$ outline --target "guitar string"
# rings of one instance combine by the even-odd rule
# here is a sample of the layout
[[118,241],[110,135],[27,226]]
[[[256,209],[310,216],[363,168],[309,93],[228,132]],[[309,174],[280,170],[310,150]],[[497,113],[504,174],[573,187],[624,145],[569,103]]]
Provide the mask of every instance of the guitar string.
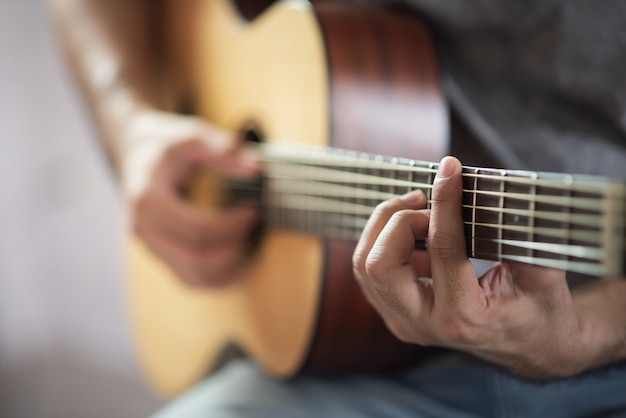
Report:
[[[294,203],[296,198],[302,199],[319,198],[320,202],[343,206],[349,213],[369,214],[376,203],[368,204],[361,204],[351,203],[346,207],[347,202],[331,199],[334,197],[351,198],[363,201],[365,199],[377,202],[398,196],[392,193],[370,190],[365,190],[355,187],[326,183],[304,179],[293,179],[281,177],[275,180],[276,184],[274,188],[285,194],[289,194],[294,197],[289,201]],[[511,208],[492,207],[479,205],[463,205],[465,208],[487,212],[500,212],[519,217],[531,217],[537,220],[552,221],[563,223],[564,211],[553,211]],[[569,215],[566,223],[575,227],[600,227],[603,223],[603,217],[612,211],[598,210],[597,214],[583,213],[573,213]],[[417,189],[423,184],[415,183]],[[570,206],[565,206],[561,209],[570,209]],[[506,194],[495,193],[497,195],[508,196]],[[617,215],[621,214],[624,210],[618,211]],[[468,194],[474,191],[465,190]],[[600,209],[604,209],[601,204]],[[335,211],[340,209],[331,209]]]
[[[539,241],[533,242],[507,239],[483,237],[479,236],[475,238],[484,242],[501,243],[510,246],[533,249],[541,251],[558,253],[577,257],[601,259],[601,247],[596,247],[593,241],[588,242],[587,245],[578,245]],[[340,227],[357,236],[364,227],[367,221],[366,217],[360,218],[360,217],[330,213],[330,215],[338,215],[333,218],[332,216],[326,217],[324,219],[323,227]],[[298,225],[305,228],[310,225],[302,225]],[[471,225],[471,222],[465,222],[466,225]],[[580,244],[584,243],[581,239]],[[294,208],[290,210],[299,210]],[[559,236],[555,238],[563,238]],[[341,233],[345,231],[338,231]]]
[[[301,179],[299,184],[292,179],[278,176],[276,180],[281,182],[281,189],[290,189],[284,185],[291,185],[291,196],[287,196],[291,208],[298,208],[299,203],[310,209],[320,211],[358,213],[366,215],[371,214],[371,205],[361,205],[321,198],[314,201],[301,195],[307,195],[321,194],[327,197],[356,195],[355,190],[361,199],[365,196],[371,198],[391,198],[394,194],[375,191],[364,191],[360,188],[351,188],[344,185],[338,185]],[[470,224],[495,228],[499,230],[505,229],[555,237],[564,239],[586,241],[593,243],[594,238],[598,238],[599,234],[594,234],[587,231],[572,231],[555,228],[542,228],[535,225],[531,228],[515,226],[503,226],[502,222],[490,224],[484,223],[470,223]],[[569,204],[566,208],[600,209],[603,205],[587,198],[578,199],[567,196],[558,199],[548,196],[543,196],[546,202],[555,203],[561,203],[565,202]],[[587,214],[574,214],[568,217],[568,224],[576,226],[597,226],[592,216]],[[553,213],[545,211],[534,211],[526,213],[521,209],[516,209],[517,215],[535,215],[534,218],[539,218],[544,214],[556,221],[563,216],[562,212]],[[500,196],[522,198],[527,196],[515,193],[491,192],[485,191],[494,196]],[[412,186],[430,186],[424,183],[418,183],[413,182]],[[308,167],[307,177],[311,176],[311,167]],[[498,212],[499,207],[491,210]],[[532,199],[539,202],[543,199]],[[575,224],[579,220],[581,225]],[[323,180],[328,180],[326,175]],[[407,186],[407,181],[402,183]],[[571,204],[575,202],[578,206]],[[465,192],[472,192],[470,189]],[[303,199],[301,203],[297,201]],[[294,174],[298,175],[299,171]]]
[[[473,225],[487,228],[491,228],[497,231],[510,231],[531,234],[548,238],[554,238],[564,240],[571,240],[586,244],[590,246],[601,246],[602,242],[601,225],[602,217],[596,217],[598,222],[592,226],[597,227],[598,231],[579,230],[550,227],[542,227],[535,225],[531,227],[518,225],[504,225],[501,223],[493,223],[465,221],[465,225]],[[372,206],[316,197],[317,196],[304,196],[291,193],[284,193],[280,192],[280,207],[305,211],[312,211],[330,213],[334,214],[359,215],[369,216],[373,210]],[[588,219],[592,215],[583,215]],[[285,189],[282,185],[279,189],[283,190]],[[521,209],[518,213],[524,213]],[[556,217],[560,213],[554,213]],[[464,205],[466,208],[472,206]],[[589,226],[588,222],[585,226]]]
[[[585,245],[560,244],[541,242],[529,244],[525,241],[504,240],[476,237],[479,241],[505,244],[509,247],[525,248],[538,251],[553,252],[557,257],[564,255],[581,258],[594,259],[600,261],[604,259],[604,254],[602,250],[601,234],[587,231],[573,231],[569,234],[565,231],[554,228],[543,228],[535,226],[531,228],[523,227],[510,227],[505,225],[504,229],[515,230],[522,232],[532,233],[538,239],[540,236],[565,240],[576,240]],[[358,239],[359,234],[372,210],[372,206],[350,204],[345,202],[298,196],[292,194],[279,192],[281,204],[284,207],[308,212],[312,211],[325,212],[331,214],[339,213],[344,215],[339,225],[345,225],[351,223],[345,219],[352,219],[352,223],[357,223],[355,226],[356,230],[349,234],[351,239]],[[476,225],[498,229],[503,227],[498,224],[484,224],[469,222],[465,222],[466,225]],[[505,251],[499,250],[499,258],[516,255],[514,249],[506,250],[506,246]],[[582,269],[577,266],[577,271],[592,274],[589,268]],[[357,212],[365,216],[365,218],[349,217]],[[322,228],[334,227],[327,222]],[[562,264],[557,265],[551,264],[555,268],[561,268]],[[535,257],[540,259],[542,258],[553,259],[549,257]]]
[[[600,177],[563,175],[550,175],[549,179],[539,178],[540,173],[484,169],[463,167],[463,177],[499,183],[501,191],[478,190],[479,194],[499,198],[500,202],[505,198],[529,202],[530,210],[512,208],[463,205],[474,210],[493,211],[500,214],[507,213],[516,216],[527,216],[531,219],[562,221],[562,217],[567,214],[568,225],[588,227],[601,227],[594,221],[600,217],[583,213],[568,213],[573,210],[614,212],[623,216],[624,209],[623,198],[626,194],[624,186]],[[373,186],[388,186],[394,190],[398,187],[432,189],[431,183],[384,178],[368,174],[350,172],[345,169],[373,169],[378,174],[387,171],[393,176],[403,172],[423,174],[427,174],[431,180],[438,164],[410,161],[404,162],[402,166],[396,158],[385,162],[383,158],[348,152],[340,157],[333,153],[329,161],[329,153],[320,153],[313,158],[309,155],[278,159],[274,156],[266,159],[266,163],[274,173],[273,180],[280,181],[282,186],[291,183],[291,192],[300,195],[300,199],[306,200],[306,211],[310,211],[312,202],[316,199],[320,209],[327,211],[326,203],[332,202],[343,208],[343,213],[349,215],[354,212],[345,209],[359,207],[367,217],[372,211],[371,206],[357,205],[343,201],[335,202],[315,196],[342,197],[353,195],[355,199],[384,200],[395,196],[396,194],[333,183],[338,181]],[[604,256],[602,249],[577,245],[495,239],[478,238],[482,241],[489,241],[515,247],[529,248],[540,251],[555,252],[557,257],[563,255],[601,260]],[[534,223],[532,228],[514,225],[504,225],[508,230],[592,243],[600,237],[600,233],[587,231],[576,231],[572,234],[559,228],[537,227]],[[505,192],[503,182],[531,186],[533,191],[542,186],[566,192],[566,196],[553,196],[533,193],[531,197],[524,193]],[[599,267],[593,264],[560,260],[559,266],[553,263],[548,266],[558,268],[579,263],[575,270],[597,275]],[[564,207],[567,213],[535,210],[535,202]],[[357,238],[366,219],[354,218],[356,232],[347,235]],[[543,260],[542,257],[507,254],[501,251],[500,258],[512,257]],[[502,228],[501,224],[465,222],[489,228]],[[342,216],[340,226],[344,229],[350,222]],[[594,197],[571,196],[576,192],[586,193]],[[301,176],[302,162],[307,166],[306,175]],[[339,166],[342,170],[331,169],[327,166]],[[317,188],[316,194],[311,190],[303,193],[308,188]],[[475,193],[478,191],[465,189],[464,193]],[[328,217],[324,217],[326,223],[325,228],[329,227]],[[294,204],[294,196],[289,196],[290,201]]]
[[[320,167],[307,167],[307,174],[302,174],[301,167],[288,164],[270,166],[267,170],[269,177],[280,178],[299,178],[324,182],[353,183],[358,185],[400,187],[427,189],[433,188],[431,184],[424,182],[414,182],[387,178],[366,174],[348,172]],[[488,196],[501,197],[523,201],[530,201],[552,205],[566,205],[572,209],[591,210],[601,210],[605,207],[601,199],[591,197],[565,196],[538,194],[531,195],[517,192],[506,192],[483,190],[464,189],[465,192]],[[604,193],[595,193],[599,197],[606,197],[618,200],[622,199],[618,192],[608,195]],[[613,207],[623,208],[624,204]],[[577,190],[563,189],[565,191],[575,191]],[[622,189],[616,189],[619,193]]]
[[[341,184],[328,183],[304,178],[274,177],[268,177],[281,183],[277,188],[286,193],[297,195],[324,197],[348,197],[361,200],[366,199],[376,201],[381,201],[399,197],[393,193],[367,189]],[[538,210],[476,205],[462,205],[466,208],[484,211],[500,212],[521,217],[532,217],[539,220],[563,222],[563,211],[555,211]],[[568,215],[570,225],[582,227],[595,227],[603,221],[599,214],[577,213],[572,213]],[[427,189],[426,184],[413,182],[414,189]],[[464,189],[464,192],[473,194],[474,190]],[[504,194],[496,193],[491,195],[508,197]],[[606,215],[607,211],[603,210],[601,215]],[[570,205],[562,207],[570,210]],[[572,206],[571,209],[581,209]]]
[[[603,240],[602,231],[602,217],[598,217],[597,231],[571,229],[554,227],[511,225],[496,223],[466,221],[462,222],[466,225],[493,229],[495,231],[500,230],[530,234],[530,233],[547,238],[553,238],[576,241],[590,245],[601,245]],[[368,217],[373,211],[373,207],[371,206],[329,199],[307,196],[304,197],[281,193],[279,200],[280,203],[275,205],[278,209],[285,209],[298,210],[303,212],[308,211],[312,211],[329,214],[348,215]],[[464,205],[465,208],[471,208],[471,205]]]
[[[622,268],[613,263],[612,268],[606,265],[608,260],[605,254],[604,247],[596,248],[592,245],[578,245],[543,242],[532,242],[513,240],[505,240],[494,238],[477,237],[478,241],[484,243],[499,243],[499,253],[479,251],[472,256],[495,260],[499,259],[525,262],[554,268],[565,269],[598,276],[619,274]],[[337,214],[330,213],[331,216],[324,216],[324,224],[317,226],[325,232],[325,236],[335,237],[341,239],[357,240],[367,220],[367,215],[361,218],[351,215],[349,210],[343,214],[339,214],[339,222],[334,222],[337,218],[332,216]],[[542,252],[529,255],[521,256],[517,250],[521,248]],[[313,206],[309,204],[303,206],[300,210],[310,213]],[[563,260],[562,257],[575,257],[579,260]],[[585,262],[579,259],[588,259]],[[338,232],[337,226],[341,227]],[[332,233],[328,234],[329,229]]]
[[[275,148],[270,146],[265,148],[267,153],[262,160],[271,165],[285,164],[297,167],[303,164],[310,164],[317,167],[330,166],[342,168],[344,173],[346,169],[370,168],[379,170],[399,172],[403,171],[427,174],[436,174],[438,164],[409,160],[404,161],[399,159],[392,158],[388,161],[381,157],[373,157],[368,154],[345,151],[340,155],[337,150],[330,149],[325,152],[318,150],[310,155],[301,155],[309,151],[294,152],[289,146],[287,151],[281,147]],[[595,176],[532,172],[528,171],[504,170],[477,168],[464,166],[463,177],[506,182],[518,184],[560,189],[567,191],[598,194],[603,193],[599,188],[608,189],[618,197],[626,197],[626,187],[601,176]],[[551,178],[544,178],[540,176],[548,176]],[[282,148],[282,152],[275,151]]]
[[[603,249],[565,244],[503,240],[491,238],[479,238],[479,241],[486,243],[499,243],[503,245],[500,253],[479,251],[473,255],[475,257],[494,260],[503,260],[518,261],[548,267],[574,271],[597,276],[619,274],[622,270],[618,267],[609,270],[606,264],[606,256]],[[337,223],[327,222],[319,227],[325,232],[324,236],[340,239],[358,240],[363,224],[366,220],[362,219],[359,225],[354,225],[353,229],[347,228],[344,220],[340,232],[333,228]],[[520,256],[516,249],[529,249],[542,252],[531,256]],[[572,260],[566,257],[576,257]]]

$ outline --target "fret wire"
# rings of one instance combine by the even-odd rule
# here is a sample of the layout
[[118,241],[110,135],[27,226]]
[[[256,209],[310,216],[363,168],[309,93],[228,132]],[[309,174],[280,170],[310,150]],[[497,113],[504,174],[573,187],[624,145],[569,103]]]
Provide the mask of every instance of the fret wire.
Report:
[[[624,225],[626,217],[621,216],[616,219],[605,217],[603,221],[603,227],[604,237],[603,242],[608,254],[604,261],[605,268],[608,270],[617,270],[622,271],[624,267],[624,254],[625,250],[624,233]],[[605,212],[612,213],[620,213],[624,211],[626,204],[626,199],[610,199],[606,198],[604,202],[605,206]],[[614,192],[619,186],[612,185],[604,191],[605,197],[614,196]]]
[[[358,197],[355,202],[359,204],[365,206],[366,204],[366,199],[369,193],[370,194],[378,194],[378,193],[369,189],[366,189],[362,187],[359,188]],[[364,175],[365,168],[363,167],[359,167],[355,169],[359,175]]]
[[[498,211],[498,219],[500,226],[498,229],[498,238],[499,238],[497,242],[498,246],[498,256],[501,260],[502,252],[503,226],[503,214],[502,210],[504,207],[505,186],[505,182],[501,180],[500,185],[500,190],[499,205],[500,211]],[[507,172],[503,172],[501,176],[505,176]]]
[[[414,179],[415,171],[413,170],[412,169],[409,173],[409,178],[408,180],[411,184],[414,183]],[[412,160],[408,164],[412,167],[414,167],[416,163],[414,162],[416,161]],[[407,185],[407,193],[409,193],[410,192],[412,188],[411,187]]]
[[[396,188],[398,187],[394,184],[390,186],[389,194],[398,195]],[[395,167],[391,173],[393,173],[392,177],[396,180],[398,180],[399,174],[398,176],[398,171]],[[395,158],[390,161],[392,165],[396,166],[398,165],[397,158],[396,160]]]
[[[566,189],[566,196],[568,203],[564,207],[566,218],[564,222],[565,226],[570,224],[572,211],[571,201],[573,198],[573,194],[571,189]],[[574,231],[570,228],[565,228],[566,233],[567,231],[567,236],[565,240],[566,244],[571,244],[575,237],[580,231]],[[573,178],[567,173],[566,178],[570,180],[568,181],[573,183]]]
[[[476,253],[476,218],[477,194],[472,192],[472,221],[471,219],[472,224],[471,226],[472,230],[472,234],[471,251],[473,257]],[[474,192],[478,190],[478,177],[473,177],[473,188]]]
[[[535,241],[535,231],[537,215],[536,206],[537,185],[534,181],[531,185],[532,194],[531,192],[532,199],[529,200],[528,203],[529,210],[532,215],[528,216],[529,222],[529,241]],[[553,216],[552,220],[557,220],[556,218],[557,214],[551,212],[543,213],[546,211],[542,211],[541,219],[550,219],[551,216]],[[528,256],[533,257],[535,256],[535,250],[528,248]],[[591,226],[595,226],[594,224],[598,221],[597,217],[593,217]],[[532,173],[531,176],[536,181],[537,173]],[[590,215],[580,215],[581,217],[586,216],[592,217]]]
[[[319,222],[319,225],[315,225],[319,229],[321,229],[323,225],[319,212],[309,211],[306,212],[310,214],[309,216]],[[307,206],[309,206],[314,198],[312,195],[313,189],[312,191],[313,184],[309,182],[306,188],[308,192],[307,202]],[[315,168],[310,165],[307,169],[307,175],[310,175],[315,172]],[[285,186],[289,183],[285,182],[284,185]]]

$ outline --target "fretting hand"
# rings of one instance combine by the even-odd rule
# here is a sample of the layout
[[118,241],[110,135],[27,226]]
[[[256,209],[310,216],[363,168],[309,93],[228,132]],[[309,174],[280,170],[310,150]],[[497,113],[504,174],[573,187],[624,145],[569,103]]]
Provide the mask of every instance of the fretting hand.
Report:
[[[403,341],[425,345],[433,345],[462,350],[522,374],[535,377],[554,377],[574,374],[584,367],[585,348],[582,324],[567,284],[565,272],[515,263],[498,263],[479,278],[466,254],[461,208],[462,190],[461,166],[457,159],[448,157],[442,161],[433,187],[432,210],[427,211],[425,195],[418,191],[383,203],[376,208],[361,237],[353,259],[355,275],[368,299],[379,312],[392,332]],[[416,269],[414,241],[427,239],[432,279],[419,277]]]

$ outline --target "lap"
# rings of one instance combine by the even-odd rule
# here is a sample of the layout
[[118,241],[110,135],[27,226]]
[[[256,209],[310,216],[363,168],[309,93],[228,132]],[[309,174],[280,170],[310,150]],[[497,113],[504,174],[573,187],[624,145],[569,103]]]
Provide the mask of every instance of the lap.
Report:
[[238,359],[203,381],[156,414],[154,418],[176,418],[217,417],[221,418],[266,417],[333,417],[350,418],[383,417],[520,417],[548,416],[556,417],[595,416],[613,416],[626,409],[626,364],[567,379],[544,383],[533,382],[517,378],[485,364],[476,362],[440,363],[388,377],[356,376],[329,380],[307,377],[285,382],[280,382],[267,377],[250,362]]

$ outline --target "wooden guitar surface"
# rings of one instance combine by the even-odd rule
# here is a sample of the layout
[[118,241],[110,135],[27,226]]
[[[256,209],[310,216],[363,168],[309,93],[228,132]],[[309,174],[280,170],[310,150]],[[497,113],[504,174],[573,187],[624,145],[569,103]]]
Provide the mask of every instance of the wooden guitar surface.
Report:
[[[177,88],[194,92],[198,114],[233,133],[254,125],[268,142],[275,139],[303,144],[324,145],[438,161],[445,150],[446,112],[437,88],[437,72],[427,31],[415,17],[377,10],[357,9],[332,3],[317,3],[315,8],[306,0],[281,1],[275,4],[249,23],[230,0],[171,1],[168,7],[174,36],[170,39],[179,75]],[[160,392],[169,396],[180,392],[214,369],[225,347],[234,343],[272,375],[286,379],[300,373],[340,373],[352,371],[379,371],[407,364],[414,358],[415,348],[400,343],[387,332],[381,320],[362,297],[352,277],[350,258],[355,242],[323,239],[312,235],[273,229],[266,234],[245,281],[223,289],[201,290],[188,288],[139,240],[131,236],[128,247],[129,289],[138,351],[149,381]]]

